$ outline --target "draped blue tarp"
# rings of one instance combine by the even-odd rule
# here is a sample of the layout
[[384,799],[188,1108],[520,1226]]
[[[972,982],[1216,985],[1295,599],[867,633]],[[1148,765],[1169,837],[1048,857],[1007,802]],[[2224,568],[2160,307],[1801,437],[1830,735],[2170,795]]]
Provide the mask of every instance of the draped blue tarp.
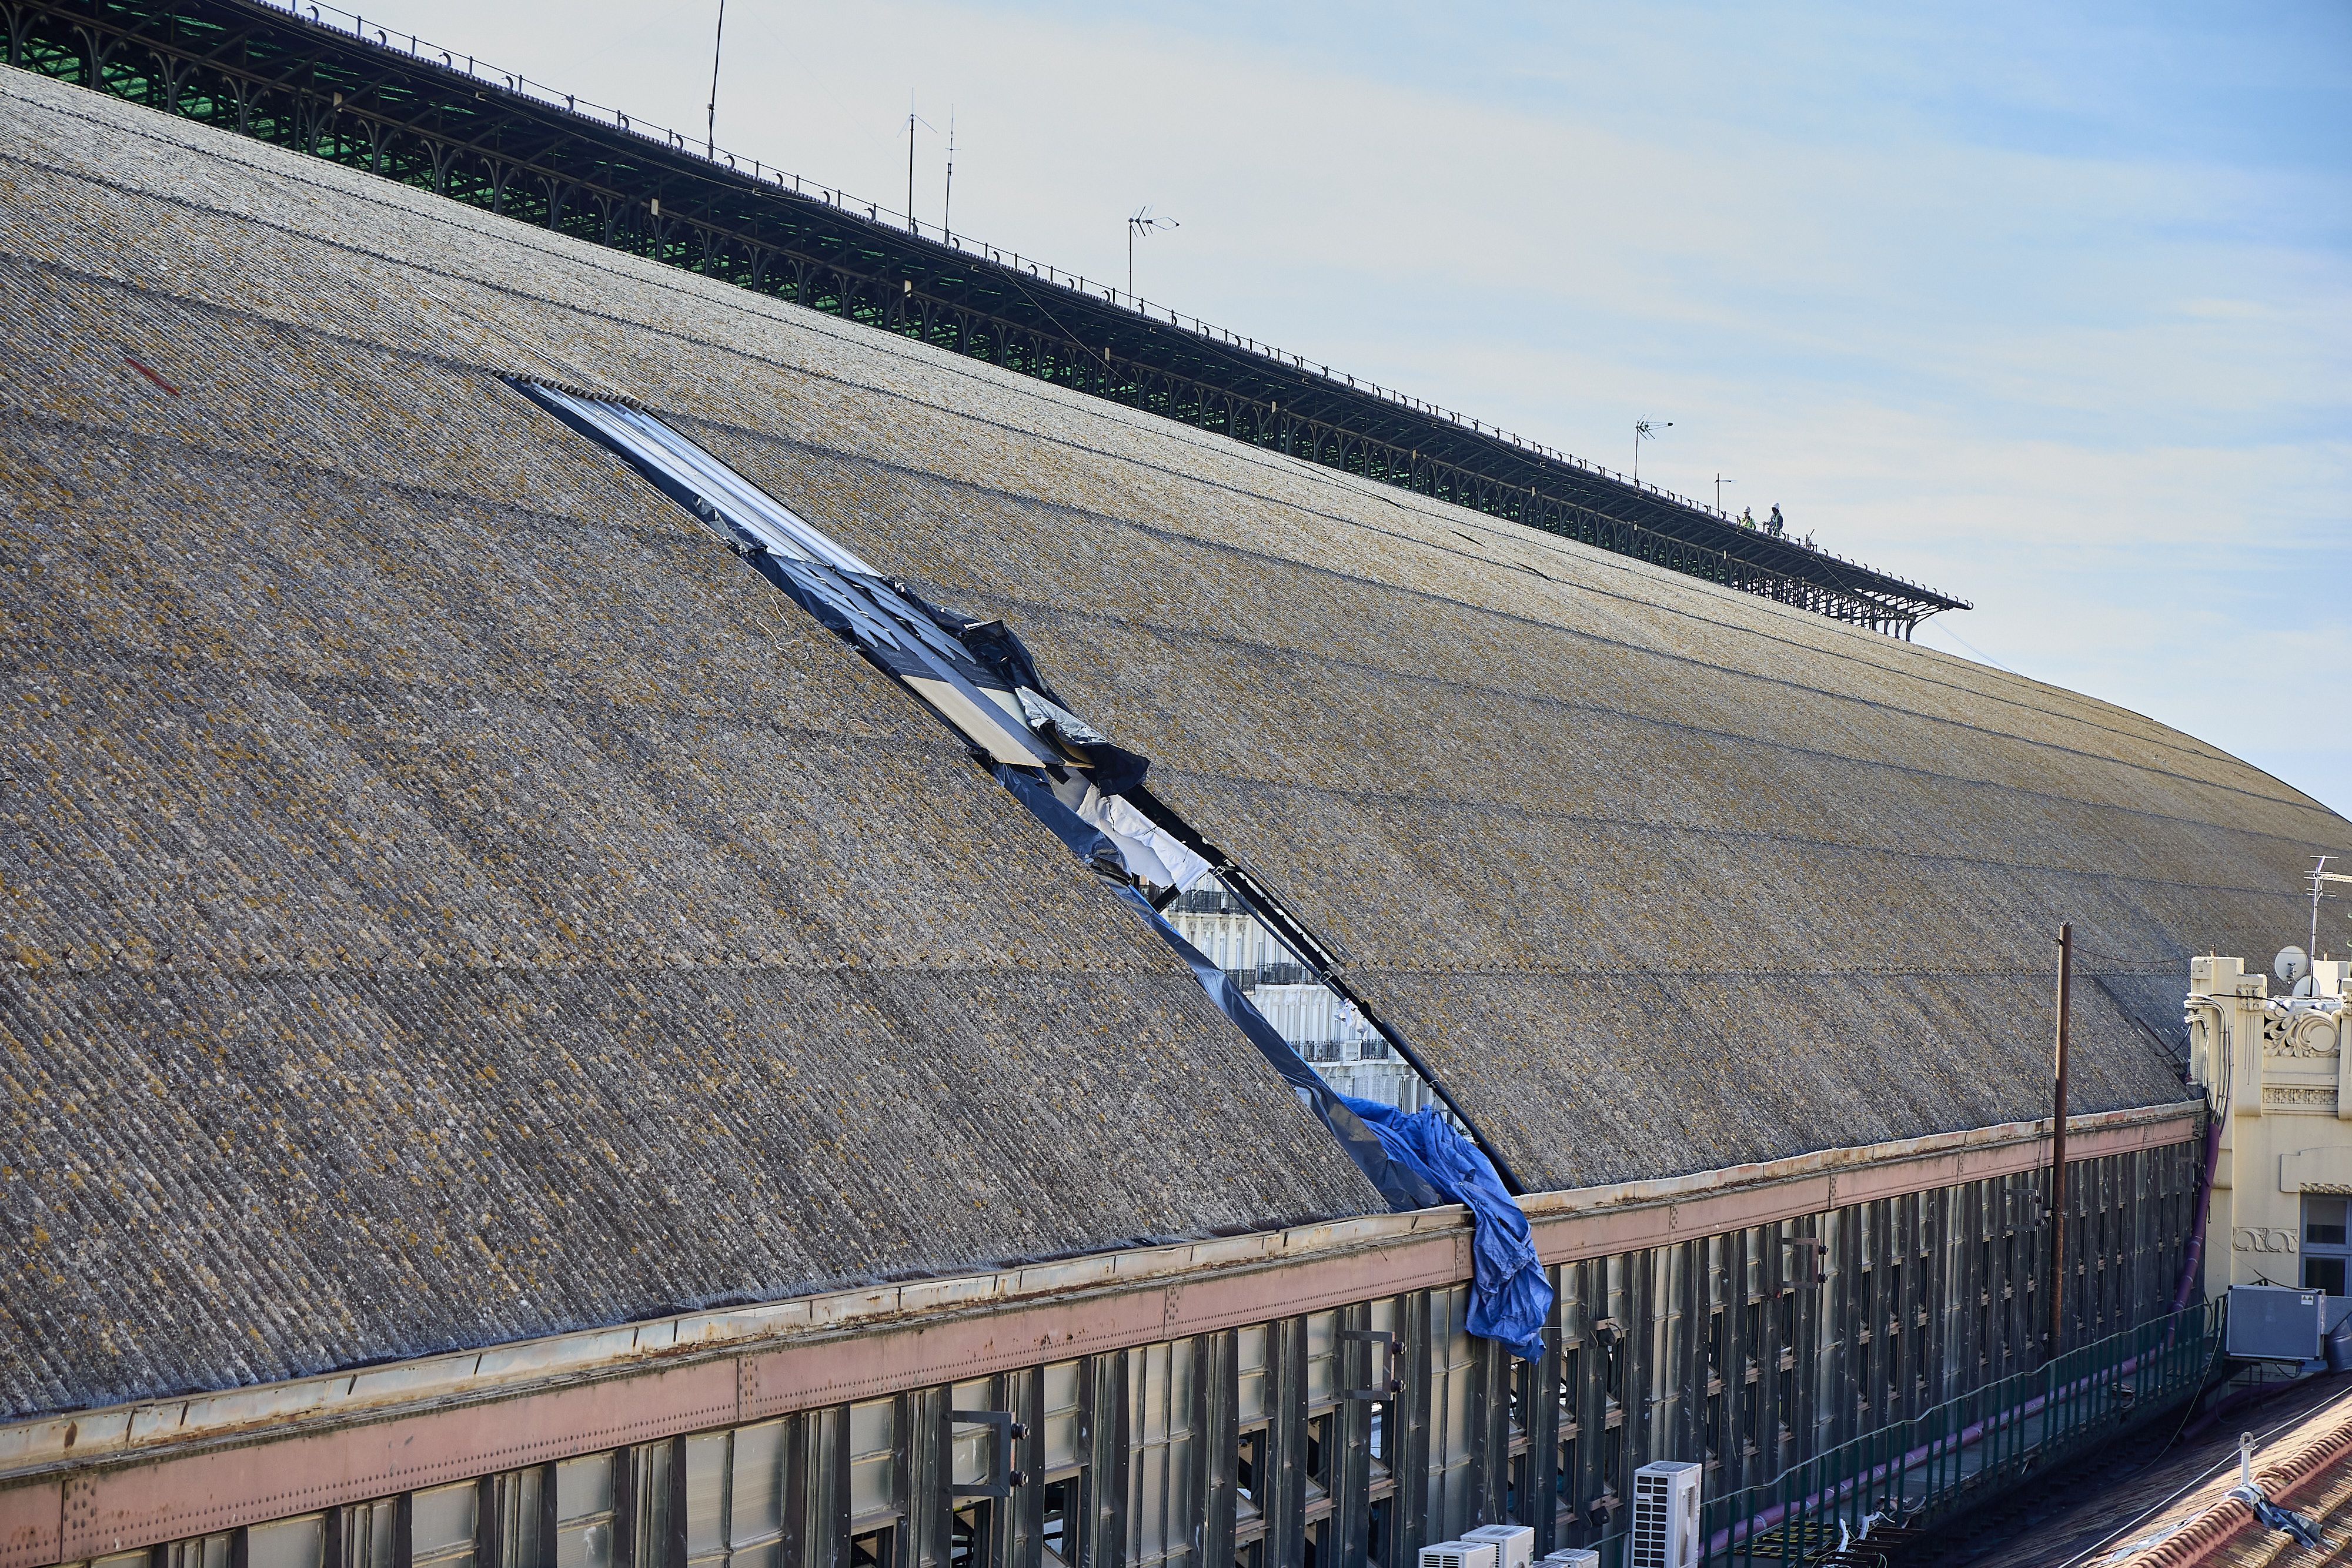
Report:
[[1554,1294],[1536,1252],[1526,1216],[1504,1186],[1489,1158],[1433,1108],[1409,1113],[1377,1101],[1341,1095],[1340,1099],[1380,1139],[1393,1164],[1408,1166],[1451,1200],[1467,1206],[1474,1222],[1474,1277],[1466,1327],[1470,1333],[1497,1341],[1523,1359],[1538,1359]]
[[[1472,1212],[1474,1271],[1467,1329],[1496,1341],[1522,1358],[1537,1360],[1554,1295],[1535,1251],[1528,1222],[1486,1155],[1432,1109],[1408,1114],[1382,1103],[1342,1094],[1332,1089],[1265,1018],[1229,974],[1187,941],[1139,891],[1123,885],[1115,890],[1185,963],[1204,990],[1292,1088],[1396,1211],[1462,1203]],[[1042,779],[1025,769],[1000,765],[995,776],[1081,859],[1098,860],[1108,847],[1099,832],[1062,804]]]

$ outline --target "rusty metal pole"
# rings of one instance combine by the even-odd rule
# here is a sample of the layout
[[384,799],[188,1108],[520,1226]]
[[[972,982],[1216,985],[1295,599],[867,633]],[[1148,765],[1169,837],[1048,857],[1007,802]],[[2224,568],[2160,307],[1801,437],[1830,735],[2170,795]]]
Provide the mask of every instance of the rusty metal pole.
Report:
[[2071,923],[2062,924],[2058,936],[2060,948],[2055,1031],[2053,1115],[2051,1184],[2052,1228],[2049,1356],[2054,1358],[2062,1348],[2065,1303],[2066,1139],[2072,941]]

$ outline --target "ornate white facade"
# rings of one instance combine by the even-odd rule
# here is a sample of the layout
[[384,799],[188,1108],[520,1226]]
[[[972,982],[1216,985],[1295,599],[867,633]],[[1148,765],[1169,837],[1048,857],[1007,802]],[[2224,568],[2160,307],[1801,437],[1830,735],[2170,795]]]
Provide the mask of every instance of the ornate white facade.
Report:
[[2316,962],[2304,995],[2271,998],[2268,976],[2247,973],[2240,957],[2193,958],[2188,1003],[2191,1080],[2206,1089],[2221,1128],[2205,1251],[2205,1289],[2215,1294],[2234,1284],[2296,1285],[2347,1295],[2352,1256],[2346,1200],[2352,1196],[2352,1012],[2345,1008],[2346,962]]

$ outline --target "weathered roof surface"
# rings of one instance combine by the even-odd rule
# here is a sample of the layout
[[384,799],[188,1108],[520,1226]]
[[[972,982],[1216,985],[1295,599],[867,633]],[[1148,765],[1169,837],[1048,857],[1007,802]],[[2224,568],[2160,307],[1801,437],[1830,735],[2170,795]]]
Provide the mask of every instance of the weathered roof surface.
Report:
[[[2352,850],[2352,824],[2212,747],[2109,706],[1236,444],[858,327],[43,81],[0,77],[0,237],[14,330],[6,489],[16,496],[15,636],[40,655],[11,722],[56,804],[25,811],[10,879],[15,1063],[73,1064],[27,1114],[39,1185],[8,1217],[86,1212],[28,1253],[70,1314],[104,1318],[91,1281],[182,1256],[299,1316],[315,1355],[412,1270],[435,1322],[499,1301],[498,1338],[533,1313],[630,1312],[632,1291],[766,1288],[814,1270],[1076,1241],[1118,1216],[1137,1231],[1364,1202],[1367,1196],[1045,836],[961,767],[945,737],[597,450],[493,383],[492,371],[550,376],[660,411],[877,563],[1014,622],[1086,715],[1156,759],[1151,784],[1346,953],[1351,982],[1420,1048],[1531,1185],[1570,1186],[2030,1117],[2044,1110],[2053,925],[2071,917],[2098,982],[2077,987],[2077,1111],[2177,1100],[2174,1070],[2121,1009],[2166,1029],[2190,949],[2264,954],[2296,930],[2305,852]],[[516,1284],[473,1285],[469,1210],[433,1205],[521,1169],[569,1197],[562,1231],[492,1219],[486,1243]],[[1137,1045],[1132,1077],[1039,1043],[1076,1019]],[[640,1258],[583,1283],[588,1203]],[[191,1249],[162,1234],[218,1179],[205,1218],[240,1239]],[[280,1280],[229,1278],[280,1235],[319,1250]],[[473,1077],[495,1040],[558,1088]],[[1189,1095],[1197,1104],[1163,1157],[1136,1131]],[[495,1103],[561,1128],[551,1151],[488,1119]],[[347,1169],[405,1197],[362,1227]],[[932,1041],[950,1016],[969,1019],[968,1074]],[[835,1016],[854,1017],[887,1048],[820,1041]]]
[[170,123],[134,110],[129,135],[79,118],[103,101],[0,71],[0,1416],[246,1382],[854,1281],[1382,1209],[1379,1197],[1168,953],[931,718],[740,564],[700,524],[478,371],[425,358],[382,325],[434,314],[430,275],[339,276],[331,253],[212,210],[252,177],[142,137]]

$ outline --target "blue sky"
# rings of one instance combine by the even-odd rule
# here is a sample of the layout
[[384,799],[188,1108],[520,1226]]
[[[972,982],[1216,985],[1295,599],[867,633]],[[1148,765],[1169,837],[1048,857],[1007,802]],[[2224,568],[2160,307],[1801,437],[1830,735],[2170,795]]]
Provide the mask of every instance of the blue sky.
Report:
[[[2262,6],[1386,6],[908,3],[816,6],[730,0],[718,120],[720,144],[897,207],[905,200],[908,105],[957,137],[955,228],[1110,282],[1124,277],[1124,215],[1146,203],[1182,224],[1141,246],[1137,284],[1146,297],[1622,468],[1636,418],[1675,422],[1642,456],[1645,478],[1763,510],[1773,503],[1827,547],[1962,595],[1979,607],[1922,629],[1921,642],[2117,702],[2229,748],[2340,810],[2352,810],[2352,7],[2336,1]],[[388,0],[379,20],[681,130],[703,125],[713,6]],[[939,220],[944,140],[919,131],[917,211]]]

